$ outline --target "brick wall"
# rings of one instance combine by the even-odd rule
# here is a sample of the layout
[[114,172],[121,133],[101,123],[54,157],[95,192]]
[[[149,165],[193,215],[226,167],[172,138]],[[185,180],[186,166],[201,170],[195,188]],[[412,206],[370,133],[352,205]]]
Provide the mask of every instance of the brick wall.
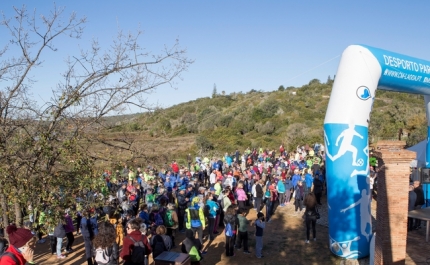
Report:
[[381,265],[394,264],[405,264],[407,229],[408,194],[409,178],[410,171],[409,166],[410,161],[416,158],[416,153],[404,149],[404,141],[382,141],[378,142],[377,149],[374,153],[378,158],[378,164],[380,168],[378,175],[377,212],[375,251],[375,264]]

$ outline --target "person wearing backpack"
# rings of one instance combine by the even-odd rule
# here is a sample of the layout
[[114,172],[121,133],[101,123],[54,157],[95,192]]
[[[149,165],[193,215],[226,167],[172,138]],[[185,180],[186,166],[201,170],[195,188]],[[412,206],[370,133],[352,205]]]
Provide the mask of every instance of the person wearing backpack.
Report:
[[186,238],[185,239],[182,243],[181,249],[182,253],[186,253],[189,254],[191,261],[191,265],[200,265],[200,261],[202,260],[202,255],[200,252],[202,246],[199,240],[194,238],[194,234],[195,234],[191,229],[187,229],[185,233]]
[[198,238],[203,246],[203,230],[205,226],[205,218],[202,207],[200,209],[198,205],[198,201],[197,199],[192,201],[191,205],[185,211],[185,218],[186,228],[191,230],[198,234]]
[[172,202],[167,205],[167,209],[166,212],[164,216],[164,225],[166,226],[167,232],[166,230],[166,235],[170,237],[172,244],[172,248],[175,247],[175,239],[176,231],[178,227],[179,219],[178,221],[178,216],[176,211],[175,206]]
[[225,244],[226,252],[226,256],[235,256],[234,252],[234,248],[236,231],[236,227],[238,223],[237,217],[235,213],[235,207],[234,205],[230,205],[227,210],[225,214],[224,220],[225,228],[225,234],[226,240]]
[[127,223],[126,230],[128,231],[128,235],[123,239],[123,247],[121,251],[120,256],[124,261],[124,265],[141,265],[143,264],[148,265],[148,255],[152,254],[152,249],[150,245],[146,236],[141,234],[140,227],[140,222],[136,219],[132,219]]
[[10,225],[6,228],[6,232],[9,237],[9,246],[7,246],[7,240],[3,241],[3,248],[0,250],[4,251],[0,258],[0,264],[9,265],[20,265],[35,264],[33,260],[34,251],[35,245],[35,239],[33,235],[29,229],[23,228],[17,228],[16,225]]
[[113,224],[112,225],[109,221],[105,221],[100,223],[99,228],[99,233],[95,237],[93,241],[93,245],[94,247],[93,251],[94,255],[94,259],[97,265],[119,265],[119,247],[116,241],[116,230]]
[[169,236],[166,235],[166,227],[163,225],[161,225],[157,227],[156,231],[156,235],[152,236],[150,242],[150,243],[152,250],[153,259],[155,260],[155,258],[165,251],[170,251],[170,250],[172,246],[172,242]]

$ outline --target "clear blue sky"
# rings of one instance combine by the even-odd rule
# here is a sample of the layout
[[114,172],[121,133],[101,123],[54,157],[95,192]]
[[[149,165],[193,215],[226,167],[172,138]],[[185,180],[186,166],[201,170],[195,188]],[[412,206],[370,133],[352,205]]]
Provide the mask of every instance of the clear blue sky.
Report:
[[[430,23],[429,11],[430,1],[369,1],[346,1],[342,0],[324,1],[286,1],[233,1],[184,0],[178,1],[82,0],[66,1],[56,1],[57,6],[66,6],[65,14],[75,11],[80,15],[88,18],[83,39],[74,42],[64,38],[55,42],[59,52],[46,54],[44,67],[33,74],[38,81],[34,86],[35,96],[41,100],[49,98],[51,88],[59,81],[64,59],[69,55],[77,54],[78,45],[86,46],[92,38],[98,38],[100,43],[107,45],[117,31],[118,26],[124,30],[134,30],[139,27],[145,32],[141,39],[141,45],[154,52],[161,50],[164,45],[172,45],[176,39],[188,50],[188,57],[196,61],[183,76],[183,80],[178,80],[177,90],[167,87],[162,87],[148,97],[148,101],[165,107],[211,95],[215,83],[219,92],[224,91],[228,94],[234,92],[246,92],[252,89],[266,91],[276,90],[280,86],[302,86],[315,77],[324,82],[336,73],[341,53],[350,44],[364,44],[423,59],[430,60],[430,35],[427,27]],[[38,13],[45,13],[52,9],[53,1],[2,1],[0,8],[6,16],[12,15],[12,5],[19,6],[25,4],[30,9],[36,8]],[[2,36],[1,45],[7,39],[0,28]]]

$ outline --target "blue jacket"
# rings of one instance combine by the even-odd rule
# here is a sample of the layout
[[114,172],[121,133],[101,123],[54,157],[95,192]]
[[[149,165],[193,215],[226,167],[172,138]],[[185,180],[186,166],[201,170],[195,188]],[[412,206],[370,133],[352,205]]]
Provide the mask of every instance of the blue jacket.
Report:
[[299,168],[299,170],[303,170],[303,169],[308,167],[306,162],[302,160],[303,161],[300,161],[298,166]]
[[313,179],[312,175],[308,173],[305,175],[305,180],[307,188],[311,189],[310,188],[312,187]]
[[285,190],[289,190],[293,188],[292,180],[288,178],[285,180],[284,186],[285,184]]
[[295,189],[295,187],[296,187],[299,180],[301,180],[301,179],[300,175],[296,175],[296,174],[292,176],[292,183]]
[[164,181],[166,180],[166,175],[161,172],[158,174],[160,178]]
[[81,226],[81,232],[83,237],[87,237],[92,238],[98,234],[98,228],[97,217],[95,216],[88,219],[85,217],[84,216],[81,220],[80,228]]
[[139,214],[139,217],[143,220],[145,224],[149,225],[150,223],[149,218],[149,214],[147,212],[143,211],[142,210]]

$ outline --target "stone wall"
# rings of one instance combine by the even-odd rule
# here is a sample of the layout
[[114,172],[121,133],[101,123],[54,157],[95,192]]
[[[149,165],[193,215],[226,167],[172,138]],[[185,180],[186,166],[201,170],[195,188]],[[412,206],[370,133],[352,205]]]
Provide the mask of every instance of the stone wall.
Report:
[[396,264],[405,264],[407,229],[408,195],[409,177],[410,171],[409,164],[416,156],[415,152],[408,151],[403,149],[406,145],[404,141],[379,141],[374,154],[378,159],[378,164],[380,169],[378,173],[376,228],[375,255],[375,264],[381,265]]

